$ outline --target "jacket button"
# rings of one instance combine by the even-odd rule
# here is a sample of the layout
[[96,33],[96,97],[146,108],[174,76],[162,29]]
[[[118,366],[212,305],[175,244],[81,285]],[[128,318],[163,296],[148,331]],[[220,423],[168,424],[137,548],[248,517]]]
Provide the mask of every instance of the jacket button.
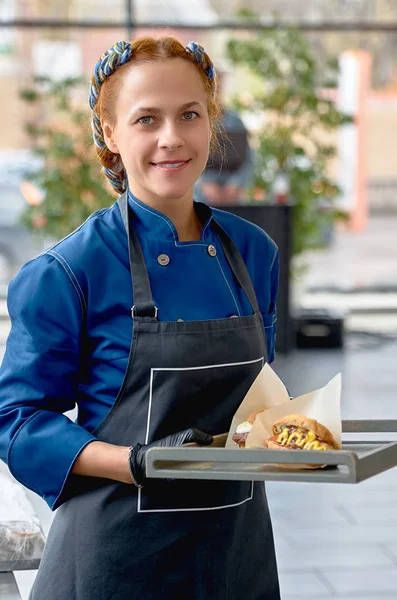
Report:
[[211,245],[209,245],[207,249],[209,255],[213,257],[215,257],[217,253],[215,246]]
[[160,254],[157,259],[157,262],[162,266],[166,266],[170,263],[170,259],[168,255],[164,254]]

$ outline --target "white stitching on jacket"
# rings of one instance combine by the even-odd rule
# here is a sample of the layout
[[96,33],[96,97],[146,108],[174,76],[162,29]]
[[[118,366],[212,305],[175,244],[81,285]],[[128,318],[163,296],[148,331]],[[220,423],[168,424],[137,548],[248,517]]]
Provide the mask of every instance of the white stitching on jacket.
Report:
[[65,240],[66,240],[73,235],[79,231],[88,221],[97,216],[101,216],[106,212],[112,209],[114,207],[109,207],[107,208],[103,208],[96,211],[87,217],[87,219],[78,227],[69,234],[65,236],[65,237],[58,241],[52,246],[48,249],[43,252],[42,254],[47,254],[49,251],[58,246]]
[[84,319],[84,315],[85,299],[84,300],[84,305],[83,307],[83,302],[78,288],[75,283],[71,275],[71,272],[76,281],[77,281],[76,277],[73,272],[74,271],[69,272],[62,261],[63,260],[59,260],[59,258],[64,258],[55,252],[56,256],[53,254],[54,250],[51,250],[46,253],[50,255],[63,267],[63,268],[65,272],[69,278],[77,294],[79,300],[82,318],[83,319]]
[[[132,202],[142,209],[148,212],[154,216],[160,218],[166,222],[172,233],[175,246],[180,248],[182,243],[178,243],[175,236],[174,231],[169,223],[166,218],[139,204],[130,196]],[[207,246],[203,239],[204,234],[205,230],[210,226],[210,221],[203,230],[201,236],[203,243],[199,244],[197,243],[183,242],[183,246]]]
[[221,264],[217,255],[216,254],[216,259],[217,261],[223,276],[226,282],[230,292],[233,298],[238,314],[238,316],[241,316],[241,314],[235,297],[223,270]]
[[87,306],[84,295],[78,280],[72,268],[65,258],[54,250],[51,250],[51,253],[56,254],[61,260],[65,262],[70,271],[71,274],[75,280],[76,283],[79,289],[84,307],[87,309]]
[[172,233],[174,241],[175,246],[177,246],[177,240],[176,240],[174,232],[169,222],[161,215],[155,213],[149,209],[145,207],[142,206],[135,201],[133,197],[129,196],[129,197],[134,204],[135,204],[140,208],[161,219],[166,222]]
[[270,267],[270,271],[272,271],[272,269],[275,263],[278,253],[278,249],[276,248],[274,256]]

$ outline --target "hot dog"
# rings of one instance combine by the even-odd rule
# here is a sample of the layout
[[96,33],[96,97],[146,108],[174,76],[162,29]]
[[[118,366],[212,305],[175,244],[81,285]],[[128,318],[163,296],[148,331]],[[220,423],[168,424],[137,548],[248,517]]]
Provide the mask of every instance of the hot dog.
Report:
[[251,413],[248,417],[247,420],[239,424],[235,432],[232,437],[233,442],[241,448],[245,448],[245,443],[248,435],[251,430],[257,415],[266,409],[261,409]]

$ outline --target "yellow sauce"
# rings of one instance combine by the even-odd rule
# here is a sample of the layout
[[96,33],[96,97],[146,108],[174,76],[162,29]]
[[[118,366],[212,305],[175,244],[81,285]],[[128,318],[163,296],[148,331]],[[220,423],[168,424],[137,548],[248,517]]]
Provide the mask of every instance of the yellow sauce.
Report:
[[316,435],[311,431],[300,428],[297,428],[294,432],[290,433],[287,427],[279,435],[276,440],[280,445],[287,446],[293,444],[304,450],[326,450],[326,445],[322,443],[316,439]]

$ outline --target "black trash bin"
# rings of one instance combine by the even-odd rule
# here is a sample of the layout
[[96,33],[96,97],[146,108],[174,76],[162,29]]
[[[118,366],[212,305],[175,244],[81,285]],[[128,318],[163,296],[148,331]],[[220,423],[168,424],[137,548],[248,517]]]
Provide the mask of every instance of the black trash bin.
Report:
[[296,346],[299,348],[342,348],[344,344],[344,330],[345,312],[334,309],[322,308],[315,309],[311,308],[309,309],[301,309],[293,318],[296,340]]

